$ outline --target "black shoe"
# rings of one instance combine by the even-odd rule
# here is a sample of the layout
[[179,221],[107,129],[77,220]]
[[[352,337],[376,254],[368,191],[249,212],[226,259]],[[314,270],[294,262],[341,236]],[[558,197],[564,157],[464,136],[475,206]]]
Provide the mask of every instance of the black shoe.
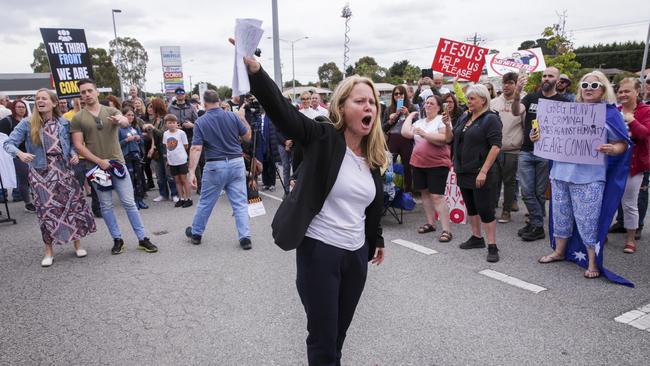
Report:
[[121,238],[115,238],[114,241],[114,245],[112,249],[111,250],[111,254],[115,255],[123,253],[125,251],[124,242]]
[[184,204],[184,200],[179,199],[175,204],[174,207],[177,208],[182,207]]
[[190,238],[192,244],[197,245],[201,244],[201,235],[196,235],[192,234],[192,230],[191,226],[187,226],[189,227],[186,227],[185,232],[186,237]]
[[30,213],[36,213],[36,209],[34,205],[31,203],[29,203],[25,205],[25,211],[29,212]]
[[143,200],[139,200],[138,199],[137,204],[138,209],[148,209],[149,207]]
[[193,205],[193,201],[190,199],[186,199],[188,200],[183,201],[182,208],[192,207],[191,206]]
[[145,237],[144,239],[139,241],[139,245],[138,248],[139,250],[143,250],[148,253],[155,253],[159,250],[158,249],[149,239],[150,238]]
[[101,211],[93,211],[93,214],[95,218],[102,218],[102,216]]
[[517,235],[520,237],[522,237],[523,234],[529,232],[532,227],[533,226],[529,223],[527,223],[524,227],[518,230]]
[[246,250],[250,250],[252,247],[252,243],[250,239],[251,238],[244,238],[239,241],[239,242],[242,249]]
[[498,262],[499,260],[498,248],[495,244],[491,244],[487,246],[488,252],[486,259],[487,261],[491,263]]
[[531,226],[530,230],[522,234],[521,238],[525,241],[533,241],[543,239],[545,238],[545,235],[544,228],[540,226],[540,227]]
[[611,233],[626,233],[627,231],[624,226],[623,223],[617,221],[616,223],[611,226],[608,232]]
[[483,237],[479,238],[472,235],[466,242],[460,244],[458,248],[464,249],[485,248],[486,245]]

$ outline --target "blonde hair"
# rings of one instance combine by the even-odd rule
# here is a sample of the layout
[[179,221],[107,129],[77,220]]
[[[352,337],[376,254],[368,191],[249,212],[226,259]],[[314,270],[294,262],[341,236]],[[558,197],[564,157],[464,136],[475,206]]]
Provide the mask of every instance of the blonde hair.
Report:
[[588,77],[593,76],[603,85],[604,91],[601,101],[604,101],[608,103],[616,103],[616,96],[614,92],[613,88],[610,82],[607,78],[602,72],[595,70],[584,75],[580,80],[578,84],[578,91],[576,100],[579,102],[583,102],[582,93],[582,87],[581,85]]
[[[38,110],[37,103],[35,103],[32,114],[30,118],[30,139],[34,145],[40,145],[41,143],[40,132],[44,124],[42,117]],[[41,92],[46,92],[48,95],[52,103],[54,104],[52,112],[52,117],[57,119],[61,116],[60,112],[58,108],[58,97],[56,93],[46,88],[42,88],[37,91],[35,95]]]
[[329,117],[335,128],[340,131],[346,129],[346,122],[341,111],[354,86],[358,84],[366,84],[371,88],[374,98],[374,102],[376,109],[376,117],[369,135],[363,137],[361,143],[361,148],[365,155],[370,167],[374,169],[385,169],[389,163],[385,153],[387,149],[386,142],[381,127],[381,118],[380,114],[381,108],[379,102],[379,96],[373,82],[368,78],[355,75],[343,80],[336,88],[332,96],[329,108]]
[[637,93],[637,97],[636,100],[637,104],[641,103],[642,101],[642,86],[641,82],[639,78],[631,77],[627,77],[620,80],[618,84],[619,88],[624,84],[631,84],[633,88]]
[[479,114],[481,114],[488,110],[490,107],[491,98],[490,93],[485,85],[477,84],[470,86],[465,93],[466,97],[468,97],[473,94],[484,100],[485,100],[485,104],[483,108]]

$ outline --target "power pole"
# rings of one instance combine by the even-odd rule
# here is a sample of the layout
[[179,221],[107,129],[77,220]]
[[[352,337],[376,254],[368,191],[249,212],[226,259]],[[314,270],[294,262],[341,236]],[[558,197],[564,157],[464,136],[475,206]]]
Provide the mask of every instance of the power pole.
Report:
[[481,43],[486,41],[486,39],[482,38],[475,32],[473,36],[465,39],[465,42],[472,42],[473,45],[477,46]]

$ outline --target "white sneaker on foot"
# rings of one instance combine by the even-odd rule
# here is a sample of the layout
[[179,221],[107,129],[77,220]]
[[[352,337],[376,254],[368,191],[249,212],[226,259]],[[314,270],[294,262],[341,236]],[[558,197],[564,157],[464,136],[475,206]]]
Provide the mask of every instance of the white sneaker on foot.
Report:
[[160,202],[166,200],[166,198],[162,196],[159,196],[155,198],[152,200],[155,202]]
[[45,256],[42,261],[41,264],[42,267],[48,267],[52,265],[53,261],[53,257],[51,256]]
[[78,258],[82,258],[86,256],[87,256],[87,251],[84,249],[77,249],[76,251],[76,255]]
[[174,203],[175,201],[175,203],[179,201],[179,197],[177,196],[173,196],[172,199]]

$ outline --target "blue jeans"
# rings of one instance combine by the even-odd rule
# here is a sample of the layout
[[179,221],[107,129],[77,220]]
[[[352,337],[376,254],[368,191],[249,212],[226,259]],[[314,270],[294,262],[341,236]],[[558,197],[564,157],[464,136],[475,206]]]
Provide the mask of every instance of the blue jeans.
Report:
[[113,239],[122,238],[120,230],[114,211],[112,193],[116,192],[121,202],[122,206],[125,210],[133,230],[139,240],[143,240],[145,236],[145,230],[135,203],[133,188],[129,174],[127,169],[126,175],[122,180],[112,176],[112,190],[104,191],[98,189],[96,183],[92,183],[95,187],[100,203],[102,216],[107,227]]
[[220,161],[216,161],[206,162],[203,172],[202,181],[202,190],[193,220],[192,225],[192,234],[197,235],[202,235],[205,230],[208,220],[222,190],[224,189],[232,207],[236,223],[238,239],[250,238],[246,179],[246,172],[243,158],[236,158]]
[[161,196],[169,199],[171,193],[171,196],[177,196],[177,190],[174,179],[168,172],[166,168],[166,158],[160,157],[156,162],[154,159],[155,165],[156,175],[159,194]]
[[548,160],[536,156],[531,152],[521,151],[519,155],[518,170],[519,183],[522,191],[522,198],[527,208],[529,214],[530,224],[536,227],[543,227],[543,219],[545,215],[545,195],[549,179],[549,165]]

